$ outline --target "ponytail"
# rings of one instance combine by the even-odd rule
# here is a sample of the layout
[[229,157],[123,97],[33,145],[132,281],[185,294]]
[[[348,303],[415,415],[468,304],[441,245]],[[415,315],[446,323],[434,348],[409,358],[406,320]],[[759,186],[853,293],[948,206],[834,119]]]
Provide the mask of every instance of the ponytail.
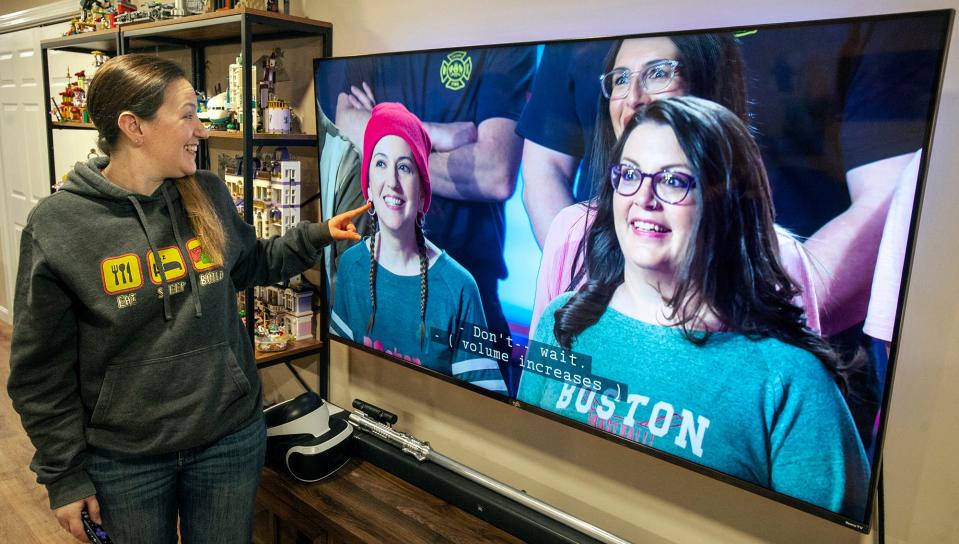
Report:
[[225,262],[224,258],[226,241],[223,226],[208,196],[203,190],[193,174],[177,180],[177,186],[192,228],[200,240],[202,250],[213,263],[221,265]]

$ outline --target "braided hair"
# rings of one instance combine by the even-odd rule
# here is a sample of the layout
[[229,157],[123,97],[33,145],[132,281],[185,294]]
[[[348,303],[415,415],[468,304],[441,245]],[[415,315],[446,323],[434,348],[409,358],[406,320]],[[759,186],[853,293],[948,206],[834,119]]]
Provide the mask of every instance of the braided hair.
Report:
[[[415,225],[415,229],[420,265],[420,292],[421,296],[420,309],[420,321],[419,336],[421,350],[425,344],[426,334],[425,322],[428,294],[428,276],[429,266],[425,235],[423,231],[423,218],[418,218]],[[376,290],[376,280],[378,265],[377,256],[377,242],[379,230],[378,218],[373,213],[372,218],[372,232],[370,246],[370,264],[369,283],[370,289],[371,311],[367,326],[367,332],[371,332],[374,325],[377,305]]]
[[418,217],[415,227],[416,238],[420,262],[420,274],[421,292],[420,315],[421,319],[420,328],[420,347],[423,348],[426,335],[425,324],[426,308],[428,296],[428,259],[424,234],[422,226],[423,220]]
[[367,327],[367,332],[371,332],[374,325],[375,316],[377,304],[375,284],[378,266],[377,259],[377,241],[379,230],[378,219],[374,212],[372,215],[372,232],[370,246],[370,264],[369,283],[370,289],[371,311]]

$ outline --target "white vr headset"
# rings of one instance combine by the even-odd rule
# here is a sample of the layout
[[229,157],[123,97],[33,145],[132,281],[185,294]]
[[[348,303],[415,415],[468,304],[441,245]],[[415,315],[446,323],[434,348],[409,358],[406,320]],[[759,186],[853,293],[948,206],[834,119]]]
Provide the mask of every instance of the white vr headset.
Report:
[[352,426],[344,419],[330,418],[330,405],[322,400],[316,393],[309,392],[264,410],[267,428],[267,463],[283,468],[295,478],[305,482],[316,482],[332,474],[350,459]]

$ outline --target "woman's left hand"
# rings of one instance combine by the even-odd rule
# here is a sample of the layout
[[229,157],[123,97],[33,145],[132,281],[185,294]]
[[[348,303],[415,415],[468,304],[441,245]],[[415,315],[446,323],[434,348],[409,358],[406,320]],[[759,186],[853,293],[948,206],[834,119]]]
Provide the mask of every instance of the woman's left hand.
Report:
[[332,217],[328,222],[329,230],[331,235],[334,240],[343,241],[358,241],[362,238],[357,231],[355,226],[352,222],[352,220],[363,213],[367,212],[371,208],[372,204],[369,202],[360,207]]

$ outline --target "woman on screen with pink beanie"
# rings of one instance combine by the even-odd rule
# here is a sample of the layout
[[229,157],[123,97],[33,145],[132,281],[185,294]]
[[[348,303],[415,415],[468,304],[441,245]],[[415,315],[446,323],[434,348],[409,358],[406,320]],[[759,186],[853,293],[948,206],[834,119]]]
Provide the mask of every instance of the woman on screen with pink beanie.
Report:
[[364,135],[363,158],[360,181],[363,195],[372,205],[372,233],[343,254],[338,268],[331,320],[331,332],[406,362],[466,381],[481,388],[505,394],[506,390],[492,342],[482,340],[486,322],[477,286],[469,272],[424,236],[423,229],[431,199],[429,160],[431,141],[420,120],[400,103],[381,103],[374,107]]

